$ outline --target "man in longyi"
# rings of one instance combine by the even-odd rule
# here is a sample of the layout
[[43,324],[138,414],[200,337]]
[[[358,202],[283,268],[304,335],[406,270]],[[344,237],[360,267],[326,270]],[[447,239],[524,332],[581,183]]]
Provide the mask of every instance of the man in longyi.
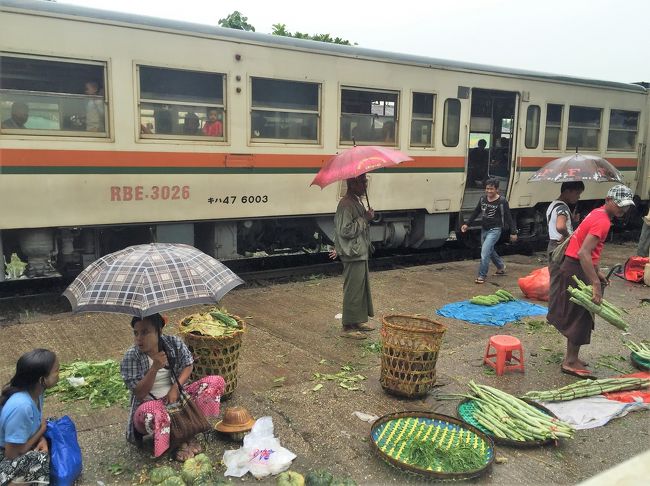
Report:
[[374,211],[370,208],[366,210],[361,200],[366,191],[367,181],[366,174],[347,180],[347,191],[344,197],[339,202],[335,216],[335,250],[332,254],[334,259],[338,254],[344,266],[343,274],[344,278],[342,323],[343,327],[342,337],[354,339],[366,339],[364,332],[374,330],[373,326],[367,324],[369,317],[373,317],[374,313],[369,281],[368,260],[371,247],[369,231],[369,223],[374,217]]

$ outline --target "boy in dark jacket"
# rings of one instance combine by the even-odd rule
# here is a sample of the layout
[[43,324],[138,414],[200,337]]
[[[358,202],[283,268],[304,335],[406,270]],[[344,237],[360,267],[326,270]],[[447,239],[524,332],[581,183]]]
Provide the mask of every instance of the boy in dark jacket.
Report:
[[508,203],[498,192],[499,183],[498,179],[488,179],[485,186],[486,195],[481,197],[477,205],[466,224],[462,225],[461,232],[465,233],[480,213],[481,217],[481,260],[477,277],[474,282],[481,285],[485,282],[489,268],[490,259],[497,268],[495,275],[506,275],[506,266],[503,260],[495,251],[495,245],[499,241],[502,231],[506,228],[510,228],[510,240],[514,243],[517,239],[517,230],[512,217]]

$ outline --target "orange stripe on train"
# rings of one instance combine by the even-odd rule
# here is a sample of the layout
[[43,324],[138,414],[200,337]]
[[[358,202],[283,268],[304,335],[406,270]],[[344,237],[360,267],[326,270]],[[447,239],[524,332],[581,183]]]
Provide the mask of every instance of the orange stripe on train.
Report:
[[[148,167],[174,166],[191,167],[231,167],[302,168],[306,167],[319,168],[333,155],[283,154],[234,154],[212,153],[175,152],[98,151],[68,150],[4,149],[0,149],[0,166],[47,167],[51,166],[76,167]],[[400,164],[405,167],[434,168],[464,168],[464,157],[456,156],[413,156],[414,161]]]

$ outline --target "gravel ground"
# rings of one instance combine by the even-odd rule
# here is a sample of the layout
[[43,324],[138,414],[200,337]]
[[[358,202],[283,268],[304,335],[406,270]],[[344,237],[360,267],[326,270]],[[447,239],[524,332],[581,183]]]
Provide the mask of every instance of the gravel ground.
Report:
[[[314,276],[304,281],[236,290],[227,295],[221,304],[248,321],[240,360],[238,388],[225,405],[243,405],[257,417],[271,415],[281,444],[298,455],[291,469],[304,473],[316,469],[326,469],[340,477],[350,476],[360,484],[401,484],[421,482],[386,465],[373,453],[368,442],[369,425],[352,415],[356,410],[377,415],[406,410],[434,411],[455,416],[456,402],[434,400],[433,394],[417,400],[400,399],[385,393],[379,383],[379,354],[367,344],[379,342],[379,331],[373,331],[365,343],[338,338],[342,278]],[[565,342],[561,335],[535,317],[497,329],[440,317],[436,318],[448,327],[437,363],[438,380],[434,392],[449,393],[464,391],[470,379],[516,394],[566,385],[574,380],[558,370]],[[0,302],[0,338],[4,349],[0,359],[0,380],[3,384],[11,377],[17,356],[37,346],[55,350],[62,361],[120,359],[132,342],[128,317],[114,314],[70,314],[67,302],[58,296]],[[575,439],[555,446],[531,449],[496,448],[501,461],[473,484],[574,484],[648,449],[650,432],[650,414],[645,411],[632,413],[601,428],[577,432]],[[516,280],[545,263],[543,254],[507,256],[508,276],[490,278],[482,288],[473,283],[477,261],[431,265],[371,273],[371,282],[377,317],[393,312],[434,317],[437,307],[504,287],[523,299]],[[46,402],[47,416],[70,415],[77,424],[85,462],[82,484],[138,484],[152,466],[170,462],[169,457],[154,461],[149,454],[124,443],[124,429],[128,412],[118,406],[93,410],[85,403],[62,403],[50,396]],[[620,344],[620,331],[598,319],[591,345],[585,347],[583,355],[600,377],[618,375],[608,364],[623,372],[633,372],[627,350]],[[628,311],[633,339],[650,339],[648,287],[614,279],[606,297]],[[498,333],[519,337],[525,350],[526,372],[495,376],[481,364],[488,336]],[[349,391],[327,381],[319,391],[311,391],[318,382],[311,380],[314,373],[335,373],[347,365],[366,377],[361,390]],[[226,469],[219,464],[224,451],[239,446],[213,433],[204,439],[205,450],[221,473]],[[623,262],[633,251],[633,244],[606,245],[603,267]],[[169,312],[171,334],[180,318],[201,308],[195,307]],[[247,475],[243,483],[260,483]],[[372,321],[380,327],[381,316]]]

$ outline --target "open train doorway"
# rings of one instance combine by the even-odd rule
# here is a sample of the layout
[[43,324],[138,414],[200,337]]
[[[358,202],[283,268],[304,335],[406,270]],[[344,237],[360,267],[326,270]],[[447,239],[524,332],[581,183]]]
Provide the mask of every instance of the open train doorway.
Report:
[[500,182],[499,186],[501,195],[507,196],[508,183],[513,165],[517,101],[518,93],[492,90],[472,89],[471,108],[468,147],[466,181],[462,207],[464,211],[473,209],[484,192],[485,181],[489,178],[496,178]]

